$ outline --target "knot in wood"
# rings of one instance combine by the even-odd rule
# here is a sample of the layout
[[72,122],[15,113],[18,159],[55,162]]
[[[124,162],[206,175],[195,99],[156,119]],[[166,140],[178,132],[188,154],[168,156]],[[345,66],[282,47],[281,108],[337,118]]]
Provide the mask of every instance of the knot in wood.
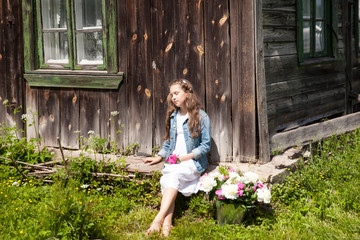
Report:
[[146,88],[145,91],[146,96],[149,100],[151,96],[151,94],[150,90]]
[[136,41],[137,37],[137,34],[133,34],[132,39],[132,41]]

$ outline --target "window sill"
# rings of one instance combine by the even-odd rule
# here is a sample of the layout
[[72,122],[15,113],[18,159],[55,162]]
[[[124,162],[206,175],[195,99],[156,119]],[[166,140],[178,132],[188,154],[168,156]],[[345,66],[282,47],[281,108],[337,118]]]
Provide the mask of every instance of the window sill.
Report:
[[331,57],[319,57],[321,58],[316,58],[308,59],[304,60],[304,62],[299,63],[299,66],[308,66],[324,64],[330,64],[332,63],[341,61],[342,59]]
[[123,79],[123,73],[109,74],[105,71],[78,71],[66,70],[62,71],[46,70],[35,70],[37,71],[26,72],[24,76],[30,87],[44,87],[67,88],[77,88],[100,89],[118,89],[120,84]]

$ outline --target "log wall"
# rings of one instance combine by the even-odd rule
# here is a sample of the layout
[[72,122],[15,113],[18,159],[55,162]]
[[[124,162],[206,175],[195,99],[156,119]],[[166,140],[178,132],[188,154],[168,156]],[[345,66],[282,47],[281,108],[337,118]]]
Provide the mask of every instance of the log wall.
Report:
[[279,132],[288,130],[336,115],[345,113],[345,81],[344,46],[342,30],[342,14],[340,1],[333,1],[334,5],[335,15],[333,21],[337,21],[338,25],[334,29],[337,39],[333,44],[337,44],[336,61],[332,61],[304,66],[300,66],[298,62],[296,33],[297,29],[296,0],[291,0],[283,1],[263,0],[263,28],[265,56],[265,70],[267,89],[268,116],[269,124],[269,131],[271,135]]

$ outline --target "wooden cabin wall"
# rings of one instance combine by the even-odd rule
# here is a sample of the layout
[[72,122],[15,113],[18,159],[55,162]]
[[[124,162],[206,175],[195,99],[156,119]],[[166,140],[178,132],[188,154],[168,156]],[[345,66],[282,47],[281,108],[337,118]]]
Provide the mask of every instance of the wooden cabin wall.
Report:
[[[22,42],[22,32],[21,7],[18,1],[12,1],[0,0],[0,122],[5,122],[12,126],[16,124],[21,129],[23,129],[23,123],[21,120],[21,116],[25,107],[24,102],[24,96],[23,94],[24,84],[22,76],[23,71],[22,64],[23,53]],[[13,110],[18,108],[19,112],[15,118],[13,112]],[[6,107],[3,103],[6,98],[10,107]]]
[[[37,112],[36,125],[27,129],[28,137],[35,137],[38,131],[47,146],[58,146],[57,138],[60,137],[62,146],[71,149],[79,149],[79,136],[89,137],[88,131],[92,130],[102,138],[116,140],[120,147],[124,147],[136,142],[140,144],[139,152],[150,153],[153,146],[162,145],[165,132],[164,125],[169,82],[177,78],[187,78],[192,82],[211,120],[212,128],[212,146],[210,158],[213,163],[221,161],[254,161],[258,155],[256,125],[255,60],[255,23],[253,14],[255,6],[253,1],[221,0],[150,0],[117,0],[118,22],[118,53],[119,71],[124,72],[124,79],[118,90],[94,90],[86,89],[30,87],[26,85],[26,103],[32,109],[28,113]],[[30,0],[26,0],[23,8],[29,8]],[[119,111],[119,116],[111,116],[111,111]],[[117,130],[123,131],[115,138]],[[32,28],[33,24],[30,20],[28,28]]]
[[338,58],[342,60],[314,65],[304,66],[299,66],[298,62],[296,33],[297,29],[296,0],[263,0],[263,29],[265,54],[264,55],[267,90],[269,133],[273,134],[277,132],[284,131],[338,114],[343,114],[345,110],[345,87],[344,56],[344,46],[342,33],[341,8],[340,1],[333,1],[338,3],[334,10],[338,13],[338,30],[337,34],[338,38],[337,45],[339,54]]
[[[360,55],[359,50],[357,50],[355,45],[358,44],[355,39],[355,34],[358,34],[353,30],[355,27],[355,21],[357,21],[357,19],[352,18],[351,24],[352,22],[351,40],[350,38],[351,44],[351,51],[350,49],[351,55],[351,78],[352,76],[351,83],[351,91],[360,95]],[[353,111],[360,111],[360,99],[358,99],[354,101]],[[350,12],[351,16],[354,16],[356,11],[360,10],[356,9],[357,5],[356,4],[352,4],[353,8],[351,8],[352,11]]]

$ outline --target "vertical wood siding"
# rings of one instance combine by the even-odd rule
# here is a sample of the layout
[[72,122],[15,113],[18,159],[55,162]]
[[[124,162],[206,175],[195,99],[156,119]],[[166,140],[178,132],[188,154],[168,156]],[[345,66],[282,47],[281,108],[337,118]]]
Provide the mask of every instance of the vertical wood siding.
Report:
[[[23,130],[23,123],[20,117],[25,107],[24,102],[23,90],[25,87],[22,76],[23,72],[23,66],[22,62],[23,55],[21,11],[20,1],[13,1],[1,0],[0,3],[0,103],[0,121],[6,122],[12,126],[16,125]],[[21,112],[17,114],[17,117],[14,117],[13,112],[14,109],[19,107],[22,106]],[[10,107],[5,109],[3,103],[4,99],[8,99]]]
[[[92,130],[103,138],[115,139],[116,130],[120,129],[124,132],[118,135],[117,143],[121,148],[137,141],[140,145],[140,152],[151,153],[152,147],[163,143],[165,114],[169,82],[177,78],[186,78],[192,82],[211,120],[212,128],[212,138],[211,161],[215,163],[221,161],[255,161],[258,151],[256,108],[255,73],[255,23],[253,15],[255,10],[254,1],[220,0],[117,0],[118,63],[119,71],[124,73],[125,77],[118,90],[63,89],[57,88],[25,88],[26,103],[38,114],[36,126],[46,145],[57,146],[57,137],[61,137],[61,143],[65,148],[79,148],[78,135],[73,132],[80,129],[82,136],[88,137],[88,131]],[[22,71],[10,65],[15,71],[0,72],[1,78],[10,79],[4,74],[16,74],[20,78]],[[0,81],[0,85],[8,89],[11,81]],[[35,136],[35,128],[28,128],[27,132],[29,136]],[[8,44],[1,38],[0,51],[5,51],[4,46]],[[15,56],[21,56],[22,49],[14,48],[18,53],[11,53]],[[6,27],[0,27],[1,36],[6,35]],[[26,0],[23,7],[30,9],[30,0]],[[32,68],[25,61],[19,67]],[[113,111],[118,111],[119,115],[114,117],[109,114]],[[24,83],[23,79],[18,79],[16,83]],[[23,97],[21,91],[13,91]],[[6,13],[3,7],[0,14]],[[115,124],[108,119],[115,119]],[[30,30],[33,24],[29,23]]]

